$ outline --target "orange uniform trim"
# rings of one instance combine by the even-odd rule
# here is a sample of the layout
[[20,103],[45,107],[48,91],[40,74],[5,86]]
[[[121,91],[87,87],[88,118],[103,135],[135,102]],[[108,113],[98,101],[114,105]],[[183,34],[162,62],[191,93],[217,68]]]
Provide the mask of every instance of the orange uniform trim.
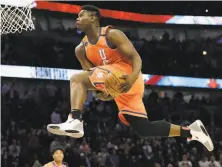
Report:
[[147,118],[147,114],[145,113],[138,112],[132,111],[122,110],[121,112],[124,114],[132,115],[136,116],[143,117]]
[[129,111],[123,110],[119,112],[118,115],[118,116],[122,123],[124,123],[124,124],[129,126],[130,125],[128,121],[125,119],[124,115],[127,115],[125,114],[138,117],[147,118],[148,118],[148,116],[143,114],[144,113],[140,113]]

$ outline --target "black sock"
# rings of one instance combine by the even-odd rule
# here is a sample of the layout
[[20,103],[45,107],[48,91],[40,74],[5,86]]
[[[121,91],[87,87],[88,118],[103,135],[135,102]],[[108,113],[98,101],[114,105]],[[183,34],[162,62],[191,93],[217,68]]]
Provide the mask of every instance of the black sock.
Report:
[[189,129],[185,129],[181,127],[181,137],[191,138],[192,136]]
[[73,119],[80,119],[78,120],[82,121],[82,116],[81,111],[76,109],[72,109],[70,113]]

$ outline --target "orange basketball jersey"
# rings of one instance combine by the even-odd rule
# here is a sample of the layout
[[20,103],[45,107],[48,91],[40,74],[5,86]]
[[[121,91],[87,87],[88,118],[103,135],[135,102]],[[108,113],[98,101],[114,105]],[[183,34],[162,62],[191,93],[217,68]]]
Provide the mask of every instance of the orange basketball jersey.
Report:
[[102,27],[100,31],[100,35],[96,43],[95,44],[91,43],[90,42],[87,37],[87,36],[84,37],[82,41],[85,47],[86,56],[89,61],[95,66],[99,66],[113,64],[121,70],[125,72],[126,73],[131,73],[132,71],[132,66],[130,61],[122,56],[118,53],[117,49],[113,48],[110,47],[107,40],[106,41],[107,30],[110,28],[112,28],[112,26],[105,26],[107,27]]
[[[127,59],[120,55],[117,49],[109,47],[108,41],[106,39],[107,32],[108,28],[113,28],[109,26],[103,28],[102,26],[100,36],[95,44],[90,43],[86,35],[82,41],[85,47],[86,57],[96,68],[93,68],[89,78],[93,86],[99,90],[106,92],[106,89],[104,83],[104,81],[106,74],[115,70],[119,70],[124,73],[128,74],[132,74],[132,66],[131,61]],[[128,125],[128,123],[125,118],[123,114],[127,114],[135,116],[147,118],[147,114],[143,103],[142,98],[144,90],[144,83],[141,71],[139,76],[135,83],[132,86],[129,91],[118,96],[114,99],[120,111],[119,113],[119,117],[122,122]]]

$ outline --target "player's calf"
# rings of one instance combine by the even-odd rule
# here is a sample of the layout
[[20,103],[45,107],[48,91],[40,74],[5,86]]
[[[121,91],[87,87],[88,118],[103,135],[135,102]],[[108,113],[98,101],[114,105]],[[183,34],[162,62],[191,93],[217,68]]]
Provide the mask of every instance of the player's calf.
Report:
[[133,129],[139,136],[144,138],[149,137],[169,137],[178,136],[187,138],[189,142],[190,141],[194,140],[198,141],[204,145],[211,152],[214,148],[213,142],[212,141],[203,124],[200,120],[198,120],[191,124],[188,128],[179,126],[180,125],[175,125],[168,122],[162,120],[158,121],[149,122],[147,118],[142,118],[129,115],[125,115],[125,117],[128,122],[132,127]]
[[180,126],[172,124],[163,120],[157,121],[149,122],[147,118],[137,117],[129,115],[125,115],[126,120],[127,120],[132,127],[135,132],[141,137],[143,138],[150,137],[168,137],[179,136],[189,138],[193,137],[192,136],[189,129],[188,128],[184,128]]

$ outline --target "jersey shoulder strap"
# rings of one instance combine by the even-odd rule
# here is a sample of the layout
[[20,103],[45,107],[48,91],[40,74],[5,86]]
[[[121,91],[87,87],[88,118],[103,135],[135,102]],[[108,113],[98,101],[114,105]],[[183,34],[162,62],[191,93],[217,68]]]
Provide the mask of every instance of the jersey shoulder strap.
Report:
[[101,36],[106,36],[108,31],[107,31],[110,27],[111,29],[114,28],[112,25],[109,25],[105,27],[102,27]]
[[88,41],[87,36],[85,35],[82,40],[83,43],[84,41],[84,43]]

